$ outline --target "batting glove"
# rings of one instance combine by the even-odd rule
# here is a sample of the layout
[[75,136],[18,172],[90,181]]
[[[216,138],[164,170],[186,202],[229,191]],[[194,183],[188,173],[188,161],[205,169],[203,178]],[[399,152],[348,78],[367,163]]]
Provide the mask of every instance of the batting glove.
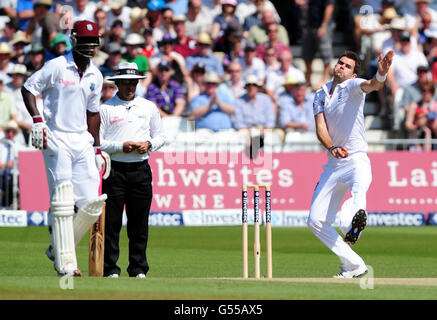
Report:
[[103,179],[107,179],[109,176],[111,168],[111,162],[109,154],[103,151],[102,151],[100,147],[95,147],[95,159],[97,168],[99,172],[102,172],[102,175]]
[[43,120],[41,116],[34,116],[33,119],[33,123],[31,131],[32,137],[32,144],[35,148],[40,150],[45,149],[47,149],[47,145],[48,139],[52,138],[52,133],[45,123],[44,124]]

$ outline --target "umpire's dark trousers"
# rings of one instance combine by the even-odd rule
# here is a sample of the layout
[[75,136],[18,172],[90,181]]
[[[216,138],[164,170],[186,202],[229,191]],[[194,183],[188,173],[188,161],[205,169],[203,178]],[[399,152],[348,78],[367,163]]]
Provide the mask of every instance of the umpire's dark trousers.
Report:
[[140,273],[147,274],[149,268],[146,256],[146,252],[148,237],[148,225],[149,213],[152,200],[152,175],[150,167],[147,160],[146,161],[129,163],[112,161],[110,175],[107,179],[103,181],[102,190],[108,197],[106,201],[105,238],[104,263],[104,275],[107,276],[115,273],[120,274],[121,269],[116,265],[119,257],[119,237],[122,225],[122,216],[124,207],[126,207],[127,223],[127,233],[129,241],[129,265],[127,269],[129,276],[133,277]]

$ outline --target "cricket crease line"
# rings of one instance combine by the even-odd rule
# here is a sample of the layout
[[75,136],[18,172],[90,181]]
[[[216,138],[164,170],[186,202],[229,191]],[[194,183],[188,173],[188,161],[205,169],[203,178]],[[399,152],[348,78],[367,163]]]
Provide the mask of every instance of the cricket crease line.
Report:
[[277,282],[300,283],[321,283],[344,284],[360,284],[360,281],[367,280],[373,281],[374,285],[389,285],[412,286],[437,286],[437,278],[372,278],[363,276],[365,277],[347,279],[325,278],[270,278],[262,277],[257,279],[252,277],[248,278],[236,277],[232,278],[228,277],[218,278],[192,278],[190,279],[213,280],[220,280],[243,281],[270,281]]

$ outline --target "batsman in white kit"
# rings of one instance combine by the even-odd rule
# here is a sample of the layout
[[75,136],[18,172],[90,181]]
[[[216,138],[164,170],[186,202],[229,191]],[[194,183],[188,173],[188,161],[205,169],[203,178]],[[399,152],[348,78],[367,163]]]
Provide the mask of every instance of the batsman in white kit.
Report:
[[[340,272],[333,277],[342,278],[350,278],[362,276],[367,272],[367,267],[363,259],[350,247],[357,241],[365,227],[367,222],[366,201],[366,194],[372,180],[371,165],[367,155],[368,145],[366,140],[364,116],[363,112],[366,93],[381,89],[383,86],[394,55],[393,51],[388,52],[384,58],[381,54],[378,61],[378,70],[375,76],[370,80],[357,78],[360,63],[358,55],[351,51],[346,51],[339,59],[334,68],[333,80],[325,84],[316,93],[313,105],[316,127],[316,132],[319,140],[328,151],[328,162],[323,168],[323,172],[313,194],[308,221],[308,227],[320,240],[338,256],[341,262]],[[348,189],[352,195],[343,205],[340,212],[340,228],[345,237],[341,237],[332,225]]]
[[[73,27],[71,35],[73,51],[49,61],[26,81],[22,89],[22,94],[26,107],[34,121],[31,132],[33,146],[43,152],[50,195],[50,245],[46,252],[47,256],[54,261],[54,266],[59,275],[80,276],[81,273],[77,265],[75,247],[99,216],[106,198],[105,194],[99,196],[100,171],[104,178],[109,174],[110,166],[109,156],[101,151],[99,138],[100,118],[100,97],[103,80],[101,73],[91,60],[100,42],[97,25],[89,21],[77,21]],[[35,99],[41,93],[43,97],[43,115],[39,114]]]

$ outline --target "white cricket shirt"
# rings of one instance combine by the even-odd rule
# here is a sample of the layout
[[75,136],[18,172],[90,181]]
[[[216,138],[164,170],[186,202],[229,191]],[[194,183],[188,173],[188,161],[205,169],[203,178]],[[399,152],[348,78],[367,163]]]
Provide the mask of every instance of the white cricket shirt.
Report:
[[346,147],[350,155],[356,152],[367,152],[368,146],[366,139],[365,128],[364,115],[363,111],[365,102],[365,94],[359,86],[365,80],[360,78],[355,78],[344,81],[336,86],[331,98],[329,94],[332,86],[332,81],[322,86],[316,93],[313,105],[314,116],[323,111],[326,120],[328,131],[333,141],[334,145],[339,146]]
[[131,101],[125,101],[120,99],[117,94],[101,105],[100,114],[101,118],[100,135],[101,149],[110,154],[112,160],[123,162],[135,162],[142,161],[149,158],[149,153],[141,154],[135,151],[128,153],[123,153],[123,143],[127,141],[132,141],[136,142],[143,141],[149,141],[152,146],[150,151],[156,151],[164,144],[165,140],[162,130],[160,112],[154,103],[141,97],[137,96]]
[[48,127],[52,130],[57,130],[65,132],[74,132],[79,133],[87,130],[87,110],[91,112],[99,112],[100,106],[100,98],[103,81],[102,74],[95,65],[91,61],[81,79],[71,51],[69,54],[55,58],[45,63],[41,69],[37,71],[25,82],[24,87],[35,96],[43,94],[43,116]]

